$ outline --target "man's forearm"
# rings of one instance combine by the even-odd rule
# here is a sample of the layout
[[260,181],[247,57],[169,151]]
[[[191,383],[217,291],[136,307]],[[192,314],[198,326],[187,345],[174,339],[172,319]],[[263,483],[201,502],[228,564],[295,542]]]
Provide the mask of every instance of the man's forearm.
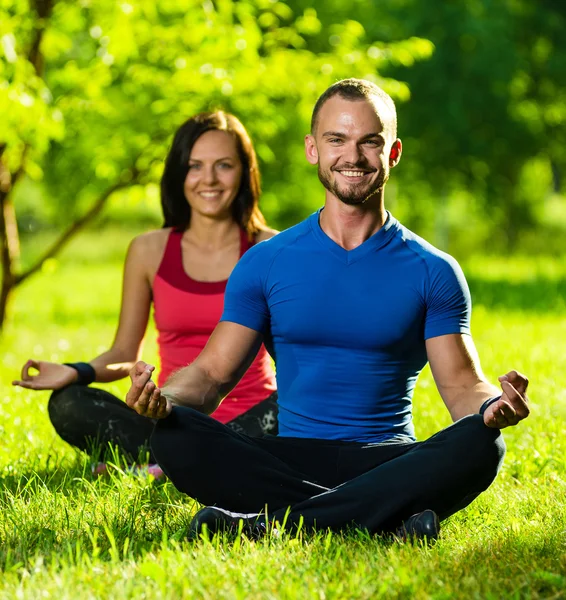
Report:
[[175,405],[190,407],[206,414],[211,414],[218,406],[224,397],[230,390],[230,386],[217,381],[196,363],[192,364],[172,374],[161,389],[161,393]]
[[450,397],[445,400],[447,406],[453,420],[456,421],[468,415],[478,413],[483,403],[489,398],[500,395],[501,391],[496,387],[486,381],[480,381],[468,387],[458,390],[454,390]]

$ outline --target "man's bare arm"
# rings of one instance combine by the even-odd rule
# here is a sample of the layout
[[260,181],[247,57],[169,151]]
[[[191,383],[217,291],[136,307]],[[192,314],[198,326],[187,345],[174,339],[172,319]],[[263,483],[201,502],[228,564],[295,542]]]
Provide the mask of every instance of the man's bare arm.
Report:
[[476,349],[471,336],[463,334],[452,334],[428,339],[426,344],[427,353],[434,379],[441,395],[454,421],[470,414],[477,414],[485,401],[492,397],[501,396],[501,399],[489,406],[484,413],[484,421],[489,427],[500,428],[515,425],[529,414],[526,392],[528,384],[527,378],[514,370],[499,378],[501,390],[488,382],[482,372]]
[[208,414],[214,411],[222,400],[233,388],[241,378],[257,354],[262,342],[262,335],[256,331],[231,322],[221,322],[216,327],[205,347],[194,362],[173,374],[160,390],[150,379],[154,367],[143,362],[137,362],[130,374],[132,384],[126,398],[127,404],[141,415],[153,418],[164,418],[169,414],[173,405],[187,406]]

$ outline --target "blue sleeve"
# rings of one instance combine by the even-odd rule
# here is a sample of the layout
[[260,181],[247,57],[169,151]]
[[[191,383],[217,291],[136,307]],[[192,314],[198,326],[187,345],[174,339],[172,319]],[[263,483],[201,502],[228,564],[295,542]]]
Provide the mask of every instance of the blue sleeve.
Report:
[[262,243],[250,248],[239,261],[229,277],[225,293],[223,314],[220,321],[227,321],[239,324],[263,333],[268,327],[270,317],[264,290],[263,280],[267,271],[266,250]]
[[429,266],[429,287],[427,297],[424,337],[427,339],[448,334],[463,333],[470,334],[471,300],[469,289],[464,275],[459,265],[452,257],[445,255],[445,257],[438,257]]

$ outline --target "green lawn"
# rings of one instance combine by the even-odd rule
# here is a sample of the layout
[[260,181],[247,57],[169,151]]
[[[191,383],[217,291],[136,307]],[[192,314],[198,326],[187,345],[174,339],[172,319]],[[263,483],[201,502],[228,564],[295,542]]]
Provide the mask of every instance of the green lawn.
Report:
[[[109,477],[94,479],[90,474],[90,462],[54,436],[46,411],[48,393],[36,393],[9,386],[22,364],[29,356],[60,361],[89,360],[112,341],[118,308],[122,258],[131,232],[114,230],[87,234],[18,291],[11,308],[12,317],[0,341],[0,567],[3,571],[0,598],[430,598],[566,598],[566,261],[555,258],[471,259],[462,261],[474,295],[474,335],[486,374],[494,379],[512,367],[524,372],[531,380],[532,415],[527,421],[505,432],[508,452],[503,469],[495,484],[472,505],[443,524],[442,539],[432,548],[400,545],[354,532],[344,535],[270,538],[260,541],[216,539],[189,544],[184,537],[196,504],[176,491],[170,483],[161,484],[115,470]],[[415,416],[418,438],[424,438],[450,422],[427,369],[420,378],[415,397]],[[143,356],[155,361],[155,343],[150,333]],[[105,386],[123,397],[128,382]]]

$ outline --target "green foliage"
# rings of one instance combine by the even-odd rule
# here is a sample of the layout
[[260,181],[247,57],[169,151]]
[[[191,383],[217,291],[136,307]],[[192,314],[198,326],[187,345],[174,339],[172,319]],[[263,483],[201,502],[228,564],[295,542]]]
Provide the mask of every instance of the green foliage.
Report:
[[[413,39],[391,45],[371,44],[360,21],[346,20],[329,26],[330,41],[325,48],[314,53],[309,47],[310,40],[320,32],[321,24],[313,8],[294,12],[286,3],[257,0],[208,2],[197,1],[116,3],[106,0],[76,3],[56,2],[46,27],[41,47],[45,61],[44,103],[39,105],[63,122],[57,136],[43,131],[43,142],[33,146],[41,160],[46,193],[55,200],[63,221],[84,209],[88,202],[117,181],[127,181],[135,177],[143,184],[158,180],[172,133],[184,119],[199,111],[220,107],[236,113],[249,129],[256,143],[266,183],[265,210],[280,226],[290,224],[319,205],[321,196],[315,175],[302,158],[302,140],[308,129],[311,109],[318,94],[335,79],[355,75],[371,78],[383,84],[397,97],[408,97],[407,86],[380,78],[377,72],[392,60],[412,61],[430,56],[431,47],[425,40]],[[20,15],[6,26],[14,51],[23,56],[27,50],[25,32],[37,25],[34,11],[19,1]],[[37,115],[31,112],[23,115],[25,124],[37,124]],[[23,141],[15,129],[9,142],[12,147]],[[17,84],[6,66],[3,74],[11,87]],[[10,53],[3,53],[2,65],[10,65]],[[45,142],[54,140],[48,150]],[[8,13],[15,9],[8,2]]]
[[[402,74],[412,91],[412,103],[400,106],[399,117],[407,144],[405,179],[412,195],[423,189],[423,182],[439,205],[453,199],[458,190],[465,190],[470,196],[467,206],[478,207],[490,226],[488,231],[490,247],[500,249],[518,243],[521,233],[540,223],[544,202],[559,185],[566,166],[566,110],[564,100],[566,93],[566,42],[562,33],[566,24],[564,9],[554,2],[532,3],[526,0],[455,2],[437,2],[433,10],[418,0],[406,0],[402,12],[395,2],[387,2],[392,18],[405,26],[399,34],[417,33],[431,40],[435,47],[432,59],[408,71],[392,70],[393,77]],[[466,209],[461,207],[459,229],[466,232],[470,227]],[[540,164],[550,176],[540,174]]]
[[[378,2],[326,0],[317,12],[323,28],[315,43],[323,49],[330,23],[349,18],[362,21],[368,37],[390,46],[416,35],[434,48],[430,59],[413,63],[412,55],[400,52],[380,68],[380,74],[400,80],[410,92],[410,98],[401,95],[398,105],[399,132],[404,144],[403,160],[392,176],[395,189],[389,187],[388,202],[407,225],[444,247],[468,251],[483,244],[500,251],[522,241],[540,249],[546,245],[530,233],[534,227],[544,227],[548,234],[544,239],[565,238],[566,222],[562,211],[550,228],[546,204],[553,193],[560,192],[566,169],[566,39],[564,35],[566,16],[563,5],[555,1],[504,0],[499,2],[488,0],[457,1],[385,0]],[[312,0],[289,0],[297,11],[313,5]]]
[[[219,107],[235,112],[249,128],[257,145],[264,181],[263,207],[270,221],[280,227],[291,225],[320,205],[323,197],[313,168],[304,163],[302,144],[315,98],[329,83],[346,76],[368,77],[380,83],[398,102],[400,135],[405,143],[404,157],[388,188],[388,204],[405,223],[440,245],[467,251],[488,240],[492,248],[501,249],[520,240],[537,246],[532,227],[544,227],[550,240],[564,235],[564,210],[554,210],[560,198],[550,201],[551,192],[560,192],[566,161],[566,79],[566,52],[563,9],[550,0],[536,4],[523,0],[424,3],[419,0],[387,0],[383,2],[288,0],[284,2],[245,0],[116,3],[106,0],[71,3],[55,0],[52,15],[42,20],[37,17],[34,0],[4,0],[0,5],[0,111],[5,119],[0,141],[8,146],[4,156],[13,172],[21,164],[24,147],[28,146],[26,174],[44,181],[36,194],[25,181],[16,196],[21,223],[44,218],[66,223],[115,182],[132,182],[144,186],[158,181],[172,133],[183,120],[198,111]],[[39,76],[29,59],[32,41],[41,32],[42,71]]]
[[0,3],[0,115],[2,115],[2,127],[0,135],[0,144],[7,145],[2,159],[11,171],[16,171],[21,167],[24,160],[24,147],[29,146],[33,150],[27,157],[26,171],[30,177],[40,178],[42,173],[40,162],[48,149],[50,141],[62,138],[64,134],[63,117],[62,112],[53,106],[53,97],[49,88],[37,73],[34,67],[22,51],[29,42],[36,24],[29,17],[29,7],[27,2],[18,1],[11,3]]
[[[0,350],[0,431],[3,440],[0,449],[0,598],[244,598],[417,598],[562,598],[565,589],[566,455],[566,341],[563,334],[566,266],[559,258],[472,259],[465,267],[474,297],[473,331],[486,373],[492,379],[514,366],[531,378],[532,413],[528,420],[506,431],[507,454],[503,468],[494,485],[467,508],[444,523],[442,537],[433,548],[396,544],[359,533],[272,538],[258,542],[219,538],[190,544],[184,538],[196,504],[168,484],[126,474],[118,462],[107,478],[92,478],[89,460],[57,438],[49,422],[46,408],[48,393],[11,388],[10,383],[27,357],[38,355],[58,361],[88,359],[109,345],[116,323],[123,256],[132,231],[87,232],[38,275],[17,290],[14,319],[7,327]],[[428,370],[419,379],[415,396],[415,420],[421,440],[450,422]],[[149,331],[144,357],[155,360],[154,331]],[[122,397],[126,389],[125,381],[103,386]]]

